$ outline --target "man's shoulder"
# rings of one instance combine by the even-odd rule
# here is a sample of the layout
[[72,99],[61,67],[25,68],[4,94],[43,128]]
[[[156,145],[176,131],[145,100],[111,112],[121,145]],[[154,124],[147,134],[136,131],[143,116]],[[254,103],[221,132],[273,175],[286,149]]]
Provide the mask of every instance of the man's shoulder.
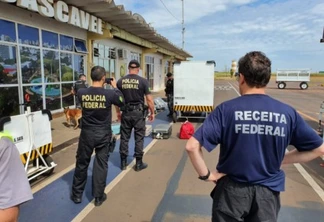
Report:
[[219,108],[223,110],[224,109],[231,109],[244,108],[250,109],[252,108],[251,104],[254,104],[253,107],[258,107],[259,105],[261,109],[274,109],[278,111],[282,111],[286,113],[289,112],[287,113],[295,112],[295,109],[289,105],[278,100],[267,95],[255,94],[256,95],[251,94],[253,95],[240,96],[238,97],[224,102],[219,105]]
[[0,154],[10,147],[10,146],[14,146],[13,145],[9,139],[7,137],[3,136],[2,138],[1,136],[0,143]]

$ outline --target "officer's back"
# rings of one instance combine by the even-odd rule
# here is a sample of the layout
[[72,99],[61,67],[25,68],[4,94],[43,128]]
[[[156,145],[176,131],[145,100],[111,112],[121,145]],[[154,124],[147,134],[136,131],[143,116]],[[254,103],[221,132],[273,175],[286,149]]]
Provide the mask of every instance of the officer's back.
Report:
[[[148,94],[149,94],[149,90],[148,81],[144,78],[136,74],[128,74],[118,80],[117,85],[118,89],[121,90],[124,96],[126,105],[130,105],[134,106],[139,105],[143,105],[144,103],[144,96]],[[135,60],[133,66],[135,67],[139,67],[139,65],[137,61],[135,63]],[[129,65],[132,66],[132,60]]]

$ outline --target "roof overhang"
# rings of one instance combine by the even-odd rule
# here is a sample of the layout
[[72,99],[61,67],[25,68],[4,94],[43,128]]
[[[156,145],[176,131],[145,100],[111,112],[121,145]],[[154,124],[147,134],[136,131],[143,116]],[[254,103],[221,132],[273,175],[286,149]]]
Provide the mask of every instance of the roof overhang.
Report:
[[[185,58],[189,58],[193,57],[189,53],[173,44],[168,39],[157,33],[155,29],[147,23],[141,15],[134,13],[125,10],[123,5],[116,5],[113,0],[62,0],[68,4],[75,6],[91,14],[100,18],[105,22],[110,23],[112,31],[113,29],[114,26],[124,30],[125,31],[157,45],[158,46],[174,53],[181,57]],[[111,32],[114,36],[114,31]]]

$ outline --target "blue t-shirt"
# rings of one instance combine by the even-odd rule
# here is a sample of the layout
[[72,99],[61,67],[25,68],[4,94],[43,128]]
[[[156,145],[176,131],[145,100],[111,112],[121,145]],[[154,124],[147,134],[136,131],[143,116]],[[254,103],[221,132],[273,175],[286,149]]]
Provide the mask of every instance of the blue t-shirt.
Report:
[[266,95],[260,94],[252,94],[239,97],[221,104],[210,114],[199,129],[195,132],[194,136],[206,150],[210,152],[220,143],[220,155],[217,170],[228,175],[234,181],[265,186],[275,191],[284,191],[285,177],[284,173],[280,168],[287,146],[291,145],[295,146],[298,151],[305,151],[315,149],[322,145],[323,141],[321,137],[311,128],[293,108]]

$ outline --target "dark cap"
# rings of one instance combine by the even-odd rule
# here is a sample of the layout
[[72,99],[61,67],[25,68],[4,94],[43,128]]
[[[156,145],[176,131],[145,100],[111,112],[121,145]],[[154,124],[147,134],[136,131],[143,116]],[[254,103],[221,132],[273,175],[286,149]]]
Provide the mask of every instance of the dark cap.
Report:
[[173,74],[169,72],[169,74],[168,72],[166,76],[169,77],[173,76]]
[[140,66],[139,62],[136,60],[131,60],[129,63],[128,68],[139,68]]

